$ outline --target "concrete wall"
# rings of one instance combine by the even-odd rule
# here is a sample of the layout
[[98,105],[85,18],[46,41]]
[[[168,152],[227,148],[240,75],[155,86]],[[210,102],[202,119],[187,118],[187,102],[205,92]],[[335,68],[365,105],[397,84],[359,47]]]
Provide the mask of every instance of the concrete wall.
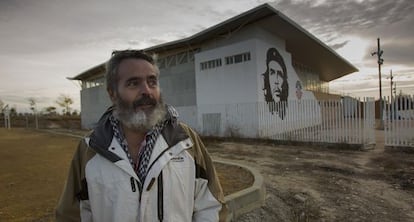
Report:
[[[256,97],[257,87],[254,83],[256,82],[256,63],[252,60],[234,64],[226,65],[224,59],[225,57],[246,52],[251,52],[251,58],[255,57],[255,51],[256,44],[255,40],[250,40],[241,42],[214,49],[200,52],[195,55],[196,84],[197,105],[235,103],[254,102],[258,98]],[[201,62],[207,61],[222,58],[222,66],[210,69],[201,70],[200,65]]]
[[[316,100],[312,92],[304,90],[302,82],[292,65],[291,54],[285,50],[285,41],[278,37],[256,26],[250,26],[236,34],[223,40],[216,40],[203,47],[201,52],[195,54],[196,91],[198,108],[197,117],[198,126],[206,135],[227,135],[235,131],[246,137],[256,137],[263,132],[279,133],[276,125],[283,125],[280,130],[288,131],[317,124],[321,121],[320,114],[307,119],[306,114],[301,107],[289,105],[289,101]],[[269,48],[276,48],[283,58],[287,69],[287,80],[289,87],[285,110],[285,114],[282,116],[268,110],[257,107],[246,112],[246,108],[251,106],[246,104],[265,102],[263,73],[267,70],[266,55]],[[225,57],[246,52],[250,53],[250,61],[227,65]],[[222,59],[222,65],[214,68],[202,69],[200,63],[215,59]],[[239,104],[233,107],[234,111],[228,111],[229,107],[224,104]],[[234,118],[227,116],[235,112],[239,112]],[[316,106],[314,112],[319,113],[319,107]],[[302,124],[288,124],[294,121]],[[289,117],[294,112],[295,119]],[[243,111],[245,118],[240,118]],[[273,130],[268,130],[269,126]]]
[[196,87],[194,71],[194,61],[189,61],[188,63],[182,64],[178,64],[171,67],[167,67],[160,70],[160,85],[162,92],[163,97],[165,102],[174,106],[193,106],[197,104],[196,99]]
[[101,116],[105,111],[112,103],[109,98],[104,85],[100,85],[102,86],[98,86],[90,88],[86,88],[81,90],[81,121],[82,128],[87,129],[93,128],[98,121]]
[[[251,39],[219,47],[214,49],[204,50],[195,55],[196,90],[198,110],[198,122],[200,127],[208,134],[214,134],[223,135],[232,127],[232,123],[226,123],[223,118],[225,114],[225,104],[232,104],[251,103],[257,101],[257,78],[255,73],[257,69],[255,60],[256,44],[256,39]],[[226,65],[225,57],[240,54],[242,53],[250,53],[250,61],[245,61]],[[214,68],[201,70],[200,63],[215,59],[222,59],[222,65]],[[242,128],[245,126],[236,126]],[[218,123],[220,127],[216,127]]]

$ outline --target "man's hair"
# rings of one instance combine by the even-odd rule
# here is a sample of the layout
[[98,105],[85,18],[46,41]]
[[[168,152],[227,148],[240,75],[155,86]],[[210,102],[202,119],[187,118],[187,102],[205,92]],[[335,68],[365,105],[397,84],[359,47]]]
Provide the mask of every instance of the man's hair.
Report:
[[150,55],[141,50],[133,50],[127,49],[129,50],[113,51],[111,57],[107,63],[106,64],[106,71],[105,75],[106,81],[106,86],[108,91],[117,92],[118,74],[118,69],[121,62],[126,59],[141,59],[146,61],[153,65],[156,71],[157,76],[159,75],[159,71],[158,67],[156,63],[156,56],[154,55]]

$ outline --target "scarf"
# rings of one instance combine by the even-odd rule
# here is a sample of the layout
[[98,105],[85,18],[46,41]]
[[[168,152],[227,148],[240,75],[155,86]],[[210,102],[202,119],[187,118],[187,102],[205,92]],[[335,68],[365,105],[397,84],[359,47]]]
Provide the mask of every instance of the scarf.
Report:
[[167,113],[164,119],[159,122],[148,131],[145,137],[145,144],[140,150],[138,155],[137,164],[135,164],[128,150],[128,145],[125,137],[120,126],[120,121],[111,114],[109,118],[115,137],[125,152],[134,170],[143,185],[147,174],[150,159],[155,143],[163,128],[168,124],[172,124],[178,118],[178,114],[174,107],[167,105],[166,106]]

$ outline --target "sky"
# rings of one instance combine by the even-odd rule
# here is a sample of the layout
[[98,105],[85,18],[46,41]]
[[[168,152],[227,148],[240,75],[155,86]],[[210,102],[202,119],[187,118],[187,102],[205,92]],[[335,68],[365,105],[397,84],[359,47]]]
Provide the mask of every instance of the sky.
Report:
[[151,1],[137,0],[10,0],[0,0],[0,100],[21,112],[30,112],[28,98],[35,98],[38,111],[50,106],[59,107],[55,102],[60,95],[66,95],[74,100],[73,109],[80,111],[80,86],[78,82],[68,80],[67,77],[73,77],[94,66],[106,61],[113,50],[132,48],[141,49],[190,36],[264,3],[269,3],[330,47],[360,70],[360,71],[330,82],[330,87],[332,92],[358,97],[379,97],[379,79],[377,57],[370,54],[377,50],[377,38],[380,38],[384,62],[381,68],[382,95],[386,96],[390,95],[390,72],[392,71],[398,92],[414,95],[414,18],[414,2],[410,0],[279,0],[272,1],[256,0],[155,0]]

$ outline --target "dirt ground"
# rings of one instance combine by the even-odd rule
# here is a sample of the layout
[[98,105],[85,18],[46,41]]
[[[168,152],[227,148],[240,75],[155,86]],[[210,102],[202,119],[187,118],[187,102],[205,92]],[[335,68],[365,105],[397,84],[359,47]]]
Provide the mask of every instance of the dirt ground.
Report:
[[[72,136],[83,135],[87,132],[77,131],[69,131],[65,130],[58,132],[55,128],[54,133],[42,132],[32,130],[20,129],[5,130],[4,128],[0,128],[0,221],[26,222],[53,221],[54,210],[64,183],[72,156],[80,139]],[[253,176],[248,172],[236,166],[221,164],[217,164],[216,166],[224,192],[226,195],[248,187],[253,184]]]
[[259,170],[264,178],[266,186],[266,201],[264,206],[240,217],[237,221],[245,222],[250,221],[388,221],[414,221],[414,152],[406,152],[384,149],[382,137],[382,131],[377,131],[377,147],[372,150],[360,151],[345,150],[337,148],[324,148],[297,146],[273,145],[268,143],[238,142],[229,142],[209,143],[209,150],[213,156],[229,159],[252,166]]
[[[205,141],[212,156],[227,159],[254,167],[263,175],[266,186],[266,201],[264,206],[238,218],[240,222],[255,221],[414,221],[414,153],[399,152],[384,150],[380,140],[376,149],[363,151],[297,146],[277,145],[261,142],[225,142],[207,140]],[[0,128],[0,221],[52,221],[53,210],[64,183],[69,163],[79,138],[19,129],[5,130]],[[225,192],[231,193],[251,183],[251,175],[236,167],[217,165]]]

